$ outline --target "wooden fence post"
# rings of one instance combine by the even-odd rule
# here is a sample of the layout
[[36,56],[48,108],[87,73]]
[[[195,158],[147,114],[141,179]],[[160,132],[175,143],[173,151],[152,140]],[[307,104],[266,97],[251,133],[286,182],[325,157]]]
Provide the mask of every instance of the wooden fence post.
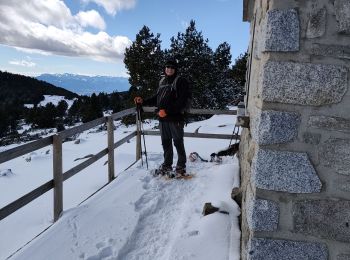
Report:
[[108,139],[108,181],[110,182],[115,178],[115,174],[114,155],[114,126],[113,119],[112,117],[108,117],[107,125]]
[[62,140],[60,136],[58,135],[54,135],[53,138],[53,172],[54,190],[53,195],[54,193],[54,221],[57,221],[59,217],[63,210],[63,178],[62,171],[63,173],[62,153]]
[[138,116],[138,111],[136,111],[136,133],[137,131],[136,140],[136,161],[138,161],[141,157],[141,129],[140,125],[141,121],[140,123]]

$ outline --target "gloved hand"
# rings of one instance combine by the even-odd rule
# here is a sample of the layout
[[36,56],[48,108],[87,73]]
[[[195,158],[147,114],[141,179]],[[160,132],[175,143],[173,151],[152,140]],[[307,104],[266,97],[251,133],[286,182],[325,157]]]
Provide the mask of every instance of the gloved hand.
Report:
[[158,113],[159,117],[163,118],[167,116],[167,114],[165,110],[164,109],[160,109]]
[[144,103],[143,102],[143,101],[142,97],[137,96],[134,98],[134,102],[136,105]]

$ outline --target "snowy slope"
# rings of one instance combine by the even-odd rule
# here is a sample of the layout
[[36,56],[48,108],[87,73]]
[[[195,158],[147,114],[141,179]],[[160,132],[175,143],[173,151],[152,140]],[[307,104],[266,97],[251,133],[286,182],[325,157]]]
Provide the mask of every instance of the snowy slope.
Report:
[[[239,208],[230,197],[232,188],[239,186],[238,165],[236,158],[224,158],[222,165],[198,162],[188,163],[188,171],[195,173],[196,177],[190,180],[165,180],[161,178],[153,178],[141,163],[125,172],[122,171],[135,159],[135,139],[116,150],[116,163],[118,178],[102,190],[79,206],[74,207],[81,201],[107,182],[107,165],[103,165],[106,159],[102,159],[64,183],[64,211],[62,217],[44,233],[13,256],[13,259],[195,259],[238,259],[240,233],[238,223]],[[0,221],[0,239],[5,242],[0,244],[0,259],[5,258],[51,224],[52,214],[52,193],[49,192],[4,220]],[[2,170],[11,169],[13,174],[0,177],[0,190],[4,191],[0,199],[0,208],[51,178],[51,153],[46,154],[48,148],[36,151],[29,163],[22,157],[1,165]],[[106,132],[92,133],[86,132],[80,136],[82,142],[78,145],[68,142],[63,144],[64,171],[81,162],[73,159],[102,150],[106,145]],[[234,116],[215,116],[207,120],[187,125],[186,131],[191,132],[199,128],[199,132],[222,133],[232,134]],[[228,145],[229,140],[217,140],[185,138],[186,152],[198,151],[202,157],[208,158],[210,154]],[[156,167],[162,160],[160,137],[146,136],[146,143],[150,168]],[[205,217],[201,215],[204,202],[210,202],[231,214],[215,213]],[[115,140],[120,139],[134,129],[119,126],[116,132]],[[154,127],[155,121],[145,125],[145,129]]]
[[[68,109],[70,108],[74,101],[75,100],[70,100],[65,98],[64,96],[48,95],[44,95],[44,100],[39,103],[38,106],[45,106],[49,103],[51,103],[56,106],[57,106],[60,101],[63,100],[68,103]],[[25,104],[24,106],[28,108],[32,108],[35,106],[32,104]]]

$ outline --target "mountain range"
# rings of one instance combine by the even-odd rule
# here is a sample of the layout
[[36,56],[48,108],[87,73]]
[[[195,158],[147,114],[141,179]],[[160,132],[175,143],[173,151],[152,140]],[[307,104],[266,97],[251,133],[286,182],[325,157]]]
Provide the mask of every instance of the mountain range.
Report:
[[93,93],[98,93],[102,92],[107,93],[117,92],[121,92],[129,90],[130,86],[128,78],[122,77],[100,76],[89,76],[73,74],[66,73],[64,74],[43,74],[37,77],[36,78],[54,85],[58,87],[61,87],[80,95],[90,95]]

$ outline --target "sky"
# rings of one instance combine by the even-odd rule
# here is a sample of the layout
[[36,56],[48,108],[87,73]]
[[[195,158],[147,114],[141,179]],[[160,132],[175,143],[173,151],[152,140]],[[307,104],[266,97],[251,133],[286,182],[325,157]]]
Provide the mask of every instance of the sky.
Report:
[[242,0],[178,0],[174,1],[160,0],[30,0],[24,1],[0,0],[0,70],[31,76],[37,76],[44,73],[69,73],[94,76],[98,75],[109,76],[128,76],[127,71],[123,63],[124,51],[135,39],[136,35],[144,25],[148,26],[153,34],[160,34],[162,50],[170,47],[170,37],[176,36],[178,32],[184,32],[191,20],[195,20],[197,30],[202,31],[204,38],[209,39],[209,46],[214,50],[223,42],[230,43],[233,60],[247,50],[249,35],[249,24],[242,21],[243,7]]

